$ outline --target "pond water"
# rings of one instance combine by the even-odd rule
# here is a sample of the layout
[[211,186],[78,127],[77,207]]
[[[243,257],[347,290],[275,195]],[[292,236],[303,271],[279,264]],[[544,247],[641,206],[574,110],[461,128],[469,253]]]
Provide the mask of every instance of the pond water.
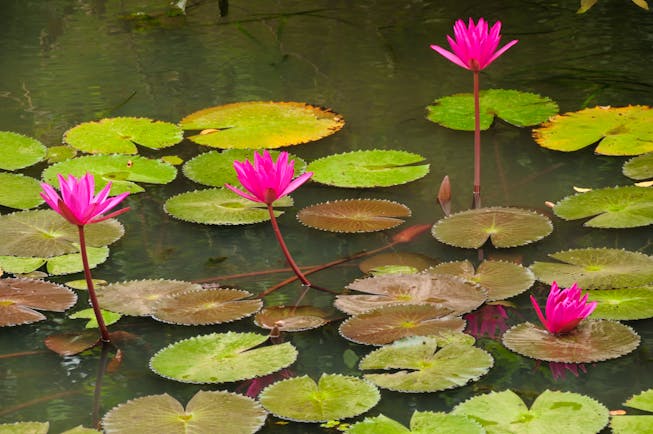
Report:
[[[385,245],[396,231],[413,224],[433,223],[443,216],[434,199],[444,174],[451,178],[454,210],[467,209],[471,204],[473,134],[445,129],[425,119],[425,107],[438,97],[471,91],[472,75],[450,63],[429,48],[430,43],[444,45],[455,19],[471,16],[503,21],[504,42],[516,38],[520,42],[481,74],[481,88],[509,88],[550,96],[564,113],[587,107],[650,104],[653,78],[650,62],[653,28],[650,14],[625,1],[602,0],[586,14],[576,15],[577,2],[505,0],[472,1],[306,0],[189,1],[186,16],[168,16],[166,0],[4,0],[1,22],[0,129],[36,137],[48,146],[60,145],[64,131],[84,121],[116,116],[142,116],[176,123],[186,115],[203,108],[238,101],[299,101],[330,108],[345,118],[347,126],[328,138],[287,149],[306,160],[357,149],[400,149],[424,155],[432,167],[427,177],[405,185],[375,190],[336,189],[310,182],[294,194],[295,206],[278,219],[288,245],[299,265],[319,264]],[[125,317],[110,329],[127,331],[139,337],[124,348],[120,366],[103,376],[98,402],[94,397],[100,350],[62,358],[46,350],[42,342],[49,334],[79,330],[83,323],[51,312],[45,322],[0,330],[0,423],[26,420],[51,421],[51,432],[60,432],[80,424],[87,426],[117,404],[143,395],[168,393],[184,403],[199,390],[235,390],[240,384],[205,386],[176,383],[149,372],[148,361],[154,352],[182,338],[214,332],[258,330],[249,318],[234,323],[203,327],[172,326],[143,318]],[[94,277],[112,282],[150,278],[215,281],[258,293],[287,277],[289,273],[271,273],[232,279],[229,275],[286,267],[269,224],[223,227],[185,223],[165,215],[161,205],[172,195],[201,187],[180,174],[172,184],[152,187],[127,199],[132,211],[120,217],[127,234],[112,247],[109,260],[94,270]],[[585,365],[579,373],[554,378],[547,364],[514,354],[486,335],[478,343],[495,357],[495,366],[480,380],[450,391],[419,395],[382,391],[382,400],[367,415],[382,413],[406,424],[414,409],[445,411],[475,394],[512,389],[528,402],[547,388],[588,394],[613,409],[632,395],[653,386],[653,320],[629,322],[643,339],[638,349],[619,359]],[[518,128],[498,121],[483,135],[483,205],[517,206],[551,214],[544,204],[571,194],[573,186],[597,188],[632,183],[620,173],[624,158],[596,156],[590,148],[568,154],[541,149],[532,139],[530,128]],[[412,215],[404,225],[392,231],[351,235],[328,233],[304,227],[293,217],[298,209],[321,201],[361,197],[393,200],[411,207]],[[555,232],[546,239],[524,247],[485,251],[486,257],[520,261],[526,266],[559,250],[584,247],[612,247],[651,253],[651,229],[603,230],[582,228],[580,221],[566,222],[552,216]],[[317,378],[322,372],[361,375],[349,358],[368,354],[372,347],[354,344],[338,336],[338,322],[318,329],[286,336],[300,351],[292,372]],[[393,250],[424,254],[440,261],[477,260],[477,252],[445,246],[427,233]],[[315,284],[338,290],[362,275],[355,261],[313,275]],[[545,295],[545,286],[538,283],[526,293],[511,300],[506,326],[535,318],[527,294]],[[282,423],[271,415],[261,433],[304,433],[335,432],[312,424]],[[186,140],[165,152],[143,152],[147,156],[174,154],[186,160],[208,149]],[[300,289],[293,283],[265,299],[268,305],[293,304]],[[328,308],[332,296],[311,292],[304,301]],[[44,163],[23,171],[38,178]],[[83,293],[77,307],[86,306]]]

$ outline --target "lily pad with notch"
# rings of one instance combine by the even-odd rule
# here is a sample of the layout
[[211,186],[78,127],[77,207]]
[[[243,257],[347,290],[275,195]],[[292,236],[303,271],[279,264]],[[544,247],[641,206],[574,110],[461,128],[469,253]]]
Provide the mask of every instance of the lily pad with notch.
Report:
[[0,280],[0,327],[27,324],[47,319],[40,311],[49,311],[62,312],[73,306],[77,300],[77,295],[72,291],[64,286],[40,280],[21,278],[6,278]]
[[304,208],[298,212],[297,217],[300,222],[306,226],[330,232],[353,233],[375,232],[390,229],[399,225],[405,221],[400,218],[410,217],[411,213],[410,209],[402,204],[388,200],[370,199],[349,199],[322,203]]
[[351,426],[346,432],[346,434],[431,434],[435,433],[442,434],[485,434],[485,429],[478,423],[471,419],[461,415],[454,415],[441,412],[421,411],[415,411],[412,416],[410,422],[410,430],[400,423],[381,414],[375,417],[369,417]]
[[622,169],[624,175],[635,180],[645,180],[653,178],[653,152],[649,152],[632,158],[625,162]]
[[[84,266],[82,260],[81,253],[72,253],[49,258],[47,258],[46,268],[49,275],[65,275],[80,272],[84,270]],[[87,247],[87,257],[90,269],[97,267],[97,265],[104,263],[109,258],[109,248],[105,246],[101,247]]]
[[0,169],[5,170],[13,171],[31,166],[41,161],[46,157],[47,149],[39,140],[16,133],[5,131],[0,131]]
[[44,202],[39,194],[42,190],[39,181],[34,178],[20,174],[8,173],[4,173],[0,172],[0,206],[17,209],[30,209],[39,205]]
[[276,329],[280,331],[289,332],[297,332],[317,328],[331,321],[331,315],[320,308],[308,305],[302,306],[269,306],[257,313],[254,320],[256,325],[262,328],[270,330]]
[[[630,434],[634,433],[641,434],[653,434],[653,415],[646,414],[642,415],[616,415],[611,418],[610,426],[614,434]],[[623,405],[632,408],[646,412],[653,413],[653,389],[648,389],[628,399]]]
[[594,311],[591,315],[591,318],[600,319],[623,320],[635,320],[653,318],[653,286],[649,286],[640,287],[617,289],[593,290],[588,292],[588,301],[595,301],[598,303]]
[[[88,308],[72,313],[68,318],[75,319],[84,319],[88,320],[85,326],[86,329],[100,328],[96,318],[93,308]],[[108,326],[114,324],[122,318],[121,314],[101,309],[101,314],[103,318],[105,325]]]

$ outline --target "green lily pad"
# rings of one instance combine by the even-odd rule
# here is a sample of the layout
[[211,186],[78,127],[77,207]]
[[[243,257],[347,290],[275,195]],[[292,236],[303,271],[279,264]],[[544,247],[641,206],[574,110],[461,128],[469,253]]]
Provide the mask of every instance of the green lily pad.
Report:
[[20,174],[6,173],[0,173],[0,206],[18,209],[29,209],[35,207],[44,202],[39,194],[42,190],[39,181],[31,177]]
[[13,171],[30,166],[44,159],[46,155],[47,149],[40,141],[14,132],[0,131],[0,169]]
[[409,430],[401,424],[387,417],[382,414],[376,417],[368,418],[351,426],[346,432],[346,434],[432,434],[436,433],[441,434],[485,434],[485,431],[481,425],[474,421],[464,416],[448,414],[440,412],[421,411],[415,411],[411,418]]
[[[558,105],[550,99],[536,94],[504,89],[488,89],[480,92],[480,119],[481,131],[489,128],[493,122],[495,115],[510,124],[520,127],[535,125],[545,121],[552,116],[558,113]],[[427,106],[427,119],[448,128],[467,131],[474,131],[474,99],[472,93],[464,93],[440,98],[432,105]]]
[[380,394],[377,388],[369,382],[354,377],[332,374],[322,374],[317,383],[308,376],[296,377],[279,381],[264,389],[259,396],[259,400],[264,408],[279,418],[301,422],[325,422],[331,420],[339,420],[354,417],[367,411],[376,405],[380,399]]
[[554,335],[545,330],[529,322],[516,325],[506,331],[503,336],[503,343],[506,347],[515,352],[531,358],[553,362],[576,363],[587,363],[601,361],[620,357],[631,352],[637,348],[640,342],[640,337],[629,327],[618,322],[606,320],[584,320],[574,329],[570,332],[562,335]]
[[[611,417],[610,426],[614,434],[653,434],[653,415],[620,415]],[[648,412],[653,412],[653,389],[649,389],[632,397],[624,403],[625,406]]]
[[[372,352],[362,359],[359,366],[361,370],[379,369],[396,371],[391,373],[365,374],[364,378],[382,388],[402,392],[419,393],[440,391],[462,386],[481,377],[487,373],[494,363],[492,356],[482,349],[463,343],[456,343],[444,345],[438,345],[438,339],[434,337],[416,336],[396,341],[390,345],[384,346]],[[436,352],[438,346],[442,347]]]
[[653,178],[653,151],[630,159],[624,163],[622,171],[625,176],[635,180],[644,180]]
[[49,422],[17,422],[15,423],[0,424],[0,434],[47,434],[49,429]]
[[599,142],[595,153],[605,155],[637,155],[653,151],[653,113],[648,106],[628,106],[626,107],[598,107],[590,108],[555,116],[539,128],[533,131],[534,140],[541,146],[549,149],[567,152],[575,151]]
[[[87,283],[85,279],[77,279],[73,280],[63,283],[68,287],[79,290],[84,290],[84,291],[88,290]],[[96,289],[101,286],[105,286],[109,283],[105,280],[101,279],[92,279],[94,287]]]
[[[99,327],[93,308],[88,308],[76,312],[68,316],[73,319],[84,319],[88,320],[84,328],[90,329]],[[101,314],[107,326],[114,324],[122,318],[121,314],[101,309]]]
[[530,409],[526,405],[519,396],[510,390],[500,392],[493,392],[483,395],[475,396],[458,405],[453,409],[452,414],[463,415],[477,421],[486,429],[488,434],[503,434],[508,433],[531,434],[554,433],[597,434],[607,424],[609,415],[608,410],[604,405],[587,396],[575,393],[546,390],[536,398]]
[[5,272],[15,274],[25,274],[33,272],[45,264],[46,258],[30,257],[4,256],[0,256],[0,268]]
[[400,267],[404,267],[407,269],[414,269],[418,271],[422,271],[432,266],[436,265],[438,261],[425,255],[409,252],[388,252],[375,255],[363,261],[359,265],[359,269],[364,273],[372,273],[381,267],[389,267],[393,266]]
[[251,398],[226,391],[199,391],[191,399],[185,408],[175,399],[168,394],[144,396],[119,405],[110,410],[101,421],[106,434],[188,434],[192,433],[231,434],[251,434],[257,432],[263,425],[267,415],[261,406]]
[[653,412],[653,389],[649,389],[644,391],[639,394],[632,397],[625,402],[624,405],[633,408],[640,410],[649,412]]
[[422,178],[428,174],[430,165],[426,164],[416,165],[425,159],[420,155],[403,151],[393,150],[361,150],[327,156],[314,161],[308,165],[307,170],[314,173],[312,180],[316,182],[337,187],[356,188],[388,187],[407,183]]
[[323,310],[313,306],[308,305],[306,306],[276,306],[266,307],[255,315],[255,324],[260,327],[270,330],[277,330],[287,332],[295,332],[307,330],[322,326],[330,321],[330,316]]
[[[223,151],[211,151],[199,155],[185,163],[182,170],[185,176],[197,183],[214,187],[223,187],[226,182],[232,185],[240,185],[234,166],[234,161],[243,161],[245,160],[254,161],[254,149],[228,149]],[[288,160],[294,160],[294,173],[293,178],[303,174],[306,168],[306,162],[296,156],[289,154]],[[280,151],[270,151],[273,160],[276,161]]]
[[523,209],[514,208],[492,207],[469,210],[453,214],[437,222],[432,229],[433,236],[443,243],[464,248],[479,248],[490,239],[494,247],[501,248],[512,247],[524,245],[537,241],[547,236],[552,232],[553,226],[548,218],[535,212]]
[[471,262],[466,260],[438,264],[433,267],[430,272],[442,274],[449,274],[457,276],[465,280],[466,282],[479,285],[487,291],[487,300],[493,301],[506,299],[522,293],[533,285],[535,278],[532,272],[527,268],[515,263],[510,262],[486,260],[481,263],[476,271]]
[[84,427],[81,425],[66,431],[60,434],[101,434],[101,432],[97,430],[89,428]]
[[48,183],[54,186],[58,186],[57,174],[70,175],[80,177],[87,173],[94,174],[96,191],[101,190],[108,182],[112,182],[110,194],[115,195],[126,192],[137,193],[144,191],[144,188],[136,183],[163,184],[171,183],[176,177],[177,169],[173,166],[158,160],[154,160],[139,156],[119,155],[90,155],[67,160],[53,165],[44,170],[42,177]]
[[47,148],[47,155],[46,153],[47,162],[51,164],[61,162],[73,158],[77,155],[77,150],[71,146],[65,145],[60,145],[58,146],[51,146]]
[[76,294],[66,287],[49,282],[38,280],[22,278],[0,279],[0,327],[32,323],[45,319],[44,315],[39,312],[40,310],[62,312],[74,305],[77,300]]
[[[169,198],[164,205],[164,210],[172,216],[181,220],[197,223],[219,225],[237,225],[257,223],[270,220],[268,210],[264,204],[248,200],[225,188],[214,188],[183,193]],[[293,202],[289,196],[285,196],[273,203],[274,207],[285,207],[292,206]],[[275,216],[280,216],[283,212],[275,210]]]
[[[82,259],[80,253],[73,253],[69,254],[48,258],[47,263],[47,272],[51,275],[62,275],[80,272],[84,270]],[[90,269],[94,268],[98,265],[103,263],[109,258],[109,248],[105,246],[101,247],[87,247],[87,253]]]
[[326,231],[345,233],[359,233],[386,230],[397,226],[405,222],[401,218],[409,217],[411,213],[410,209],[404,205],[393,201],[374,199],[348,199],[317,204],[304,208],[298,212],[297,217],[300,222],[309,227]]
[[340,130],[344,125],[343,118],[330,110],[296,102],[239,102],[200,110],[187,116],[179,122],[183,130],[204,130],[199,134],[188,137],[194,142],[203,145],[225,149],[230,148],[271,149],[310,142],[330,135]]
[[618,249],[598,248],[587,248],[585,249],[575,249],[549,254],[550,257],[563,263],[556,263],[535,261],[530,267],[538,280],[550,284],[555,281],[562,287],[568,287],[576,283],[583,289],[605,289],[634,287],[644,285],[653,282],[653,257],[641,253]]
[[152,149],[159,149],[172,146],[183,139],[183,130],[174,124],[145,118],[125,117],[107,118],[96,121],[82,123],[70,129],[64,133],[64,142],[83,152],[110,154],[114,153],[129,154],[138,154],[136,144]]
[[280,370],[294,363],[298,353],[294,346],[288,342],[281,344],[254,348],[268,340],[268,336],[255,333],[216,333],[191,338],[174,343],[156,353],[150,361],[150,368],[156,373],[166,378],[186,383],[218,383],[238,381],[267,375]]
[[625,320],[636,320],[649,318],[653,318],[653,286],[644,286],[644,287],[602,290],[593,290],[588,293],[588,302],[596,301],[598,304],[590,317],[600,319]]

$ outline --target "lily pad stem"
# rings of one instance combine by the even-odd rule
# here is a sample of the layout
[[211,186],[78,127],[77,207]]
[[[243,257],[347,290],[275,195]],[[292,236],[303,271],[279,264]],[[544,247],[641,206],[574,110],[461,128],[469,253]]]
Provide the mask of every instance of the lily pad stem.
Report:
[[305,276],[299,268],[293,259],[286,245],[279,228],[273,208],[271,204],[267,204],[267,208],[270,216],[271,222],[275,235],[288,264],[299,279],[303,285],[307,286],[312,287],[311,283]]
[[106,343],[110,342],[110,336],[101,312],[95,291],[92,277],[88,260],[85,238],[84,225],[78,225],[79,238],[80,242],[80,248],[86,282],[90,300],[99,328],[101,336],[101,340]]
[[480,123],[480,107],[479,84],[479,71],[475,70],[473,71],[474,81],[474,113],[475,119],[474,126],[475,124],[474,145],[474,176],[473,199],[473,208],[476,209],[481,208],[481,198],[480,194],[481,182],[481,160],[480,156],[481,150]]

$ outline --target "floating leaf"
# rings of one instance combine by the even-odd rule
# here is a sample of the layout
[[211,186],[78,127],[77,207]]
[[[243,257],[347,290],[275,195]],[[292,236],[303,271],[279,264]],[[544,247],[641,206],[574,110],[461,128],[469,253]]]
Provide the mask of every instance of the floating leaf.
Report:
[[436,265],[438,261],[425,255],[408,252],[391,252],[389,253],[382,253],[371,257],[363,261],[359,265],[359,269],[364,273],[370,273],[379,268],[379,267],[394,266],[414,268],[418,271],[422,271],[428,268]]
[[567,334],[553,335],[544,329],[527,322],[514,326],[506,331],[503,336],[503,344],[510,350],[531,358],[553,362],[576,363],[585,363],[601,361],[619,357],[629,353],[636,349],[640,342],[640,337],[629,327],[618,322],[605,320],[584,320],[573,330]]
[[46,263],[46,258],[27,257],[5,256],[0,256],[0,266],[5,272],[15,274],[25,274],[30,273],[36,270]]
[[77,150],[71,146],[65,145],[61,145],[59,146],[51,146],[47,148],[47,156],[46,154],[47,162],[51,164],[57,163],[73,158],[77,155]]
[[15,423],[0,424],[0,433],[5,434],[47,434],[49,429],[49,422],[17,422]]
[[162,157],[159,159],[165,163],[170,164],[174,166],[176,166],[180,165],[184,163],[183,159],[176,155],[167,155]]
[[300,222],[309,227],[334,232],[356,233],[381,231],[395,227],[404,222],[400,217],[409,217],[411,213],[410,209],[402,204],[386,200],[370,199],[350,199],[323,203],[304,208],[296,215]]
[[297,102],[239,102],[200,110],[187,116],[179,122],[183,130],[209,130],[188,138],[198,144],[225,149],[230,148],[270,149],[310,142],[330,135],[340,130],[345,124],[341,116],[329,110]]
[[[85,279],[79,279],[77,280],[73,280],[65,282],[65,285],[71,288],[79,290],[88,290],[87,283]],[[92,279],[94,287],[96,289],[100,286],[105,286],[109,283],[105,280],[101,279]]]
[[45,281],[21,278],[0,279],[0,326],[11,326],[32,323],[45,319],[44,315],[36,310],[62,312],[74,305],[77,300],[76,294],[66,287]]
[[[653,434],[653,415],[629,415],[625,416],[612,416],[610,426],[614,434]],[[649,389],[632,397],[624,403],[625,406],[649,412],[653,412],[653,389]]]
[[[491,355],[483,350],[468,344],[458,343],[443,345],[438,343],[437,337],[415,336],[396,341],[390,345],[384,346],[363,358],[360,363],[360,369],[365,370],[375,369],[392,370],[398,370],[391,373],[367,374],[363,377],[382,388],[403,392],[419,393],[439,391],[462,386],[469,382],[474,381],[486,374],[493,365],[493,359]],[[436,352],[438,345],[441,349]]]
[[380,308],[354,316],[342,323],[339,329],[341,335],[347,339],[357,343],[372,345],[384,345],[405,337],[414,336],[438,335],[444,332],[453,331],[462,331],[465,326],[465,321],[459,317],[451,316],[449,309],[430,305],[395,305]]
[[86,428],[81,425],[66,431],[60,434],[101,434],[101,432],[97,430],[89,428]]
[[583,224],[583,226],[601,228],[627,228],[644,226],[653,224],[653,189],[635,186],[625,186],[610,188],[598,189],[566,197],[557,203],[553,209],[556,215],[566,220],[572,220],[596,216]]
[[[550,99],[536,94],[517,91],[517,90],[491,89],[480,92],[480,119],[481,131],[489,128],[493,122],[495,115],[508,123],[519,127],[532,126],[545,121],[550,117],[558,113],[558,105]],[[448,128],[457,130],[474,131],[474,99],[472,93],[464,93],[440,98],[432,105],[427,106],[427,119]]]
[[415,411],[412,416],[410,423],[410,430],[406,428],[401,424],[383,415],[371,418],[367,418],[362,421],[352,425],[350,429],[345,432],[349,434],[460,434],[485,434],[485,430],[476,422],[464,416],[448,414],[439,412],[419,411]]
[[274,306],[265,308],[255,315],[255,322],[257,326],[270,330],[275,329],[286,332],[294,332],[307,330],[319,327],[329,322],[329,316],[325,311],[313,306]]
[[332,374],[322,374],[317,383],[308,376],[296,377],[277,382],[263,390],[258,399],[264,408],[279,418],[302,422],[325,422],[331,420],[339,420],[354,417],[365,412],[376,405],[380,399],[380,394],[377,388],[369,382],[354,377]]
[[[268,211],[264,204],[259,203],[248,200],[225,188],[216,188],[187,192],[171,197],[164,203],[164,210],[173,217],[190,222],[219,225],[236,225],[258,223],[270,220]],[[288,195],[272,203],[276,207],[283,207],[292,206],[293,202]],[[275,216],[280,216],[283,212],[275,210]]]
[[[82,262],[81,253],[73,253],[64,255],[48,258],[47,263],[47,272],[51,275],[61,275],[70,274],[83,271],[84,267]],[[104,263],[107,259],[109,255],[109,251],[108,247],[87,247],[87,253],[90,269],[94,268],[98,265]]]
[[[99,327],[93,308],[87,308],[69,315],[69,318],[74,319],[87,319],[88,321],[84,328],[90,329]],[[105,325],[108,326],[117,322],[122,318],[121,314],[101,309],[101,313],[104,320]]]
[[644,180],[653,178],[653,151],[630,159],[624,163],[622,171],[624,175],[632,179],[639,180]]
[[6,173],[0,173],[0,206],[18,209],[29,209],[37,206],[44,202],[39,194],[42,190],[39,181],[31,177],[20,174]]
[[588,301],[596,301],[598,304],[590,317],[600,319],[625,320],[633,320],[644,319],[653,317],[653,286],[647,286],[643,287],[605,290],[593,290],[588,293]]
[[552,232],[553,226],[548,218],[532,211],[515,208],[492,207],[469,210],[453,214],[437,222],[432,229],[433,236],[443,243],[464,248],[480,248],[489,238],[494,246],[498,248],[512,247],[524,245],[537,241],[547,236]]
[[538,280],[550,284],[555,281],[562,287],[568,287],[576,283],[583,289],[606,289],[631,287],[644,285],[653,282],[653,257],[641,253],[617,249],[597,248],[587,248],[585,249],[575,249],[549,254],[550,257],[564,263],[556,263],[535,261],[530,267]]
[[186,383],[219,383],[243,380],[262,376],[273,373],[294,363],[297,357],[297,351],[292,344],[288,342],[281,344],[253,348],[268,340],[268,336],[252,333],[229,333],[216,333],[191,338],[174,343],[156,353],[150,361],[150,368],[156,373],[166,378]]
[[138,152],[136,144],[153,149],[159,149],[172,146],[183,139],[183,131],[175,124],[143,118],[127,117],[119,117],[115,118],[108,118],[80,124],[66,131],[64,135],[64,141],[78,150],[89,153],[99,153],[110,154],[115,153],[134,154]]
[[649,389],[644,391],[639,394],[632,397],[625,402],[624,405],[633,408],[640,410],[649,412],[653,412],[653,389]]
[[0,169],[13,171],[30,166],[44,159],[47,151],[47,148],[42,143],[37,140],[14,132],[0,131]]
[[533,274],[529,269],[517,264],[511,262],[484,260],[475,272],[473,265],[468,260],[463,261],[449,262],[439,264],[432,268],[431,272],[435,273],[455,275],[470,283],[479,285],[487,291],[487,297],[489,301],[501,300],[512,297],[523,292],[532,286],[535,279]]
[[535,141],[541,146],[549,149],[567,152],[575,151],[599,142],[595,153],[605,155],[637,155],[653,151],[653,115],[648,106],[629,106],[625,107],[598,107],[590,108],[555,116],[539,128],[532,131]]
[[44,170],[42,176],[45,181],[51,185],[58,186],[57,174],[70,175],[80,177],[87,173],[94,174],[96,191],[102,189],[108,182],[112,183],[110,194],[115,195],[126,192],[137,193],[144,191],[144,188],[136,183],[165,184],[172,182],[177,174],[177,169],[171,165],[158,160],[154,160],[139,156],[121,155],[89,155],[68,160],[53,165]]
[[144,396],[119,405],[110,410],[102,419],[105,434],[188,434],[192,433],[231,434],[249,434],[257,432],[263,425],[267,415],[260,405],[252,399],[241,395],[224,391],[199,391],[191,399],[185,408],[175,399],[168,394]]
[[237,320],[253,314],[259,311],[263,305],[262,300],[243,300],[253,295],[248,291],[224,288],[211,288],[209,289],[195,290],[183,292],[177,292],[158,299],[154,306],[152,313],[152,318],[168,323],[184,325],[200,325],[217,324]]
[[477,421],[486,429],[488,434],[518,433],[523,434],[560,433],[589,434],[595,434],[602,430],[608,421],[608,409],[600,403],[589,397],[575,393],[546,390],[536,398],[530,409],[526,405],[519,396],[510,390],[506,390],[473,397],[455,407],[452,413],[458,415],[463,415]]
[[407,183],[421,178],[427,175],[430,168],[429,164],[415,165],[425,160],[420,155],[403,151],[393,150],[364,150],[332,155],[311,162],[306,170],[314,173],[312,180],[319,183],[340,187],[357,188],[388,187]]

